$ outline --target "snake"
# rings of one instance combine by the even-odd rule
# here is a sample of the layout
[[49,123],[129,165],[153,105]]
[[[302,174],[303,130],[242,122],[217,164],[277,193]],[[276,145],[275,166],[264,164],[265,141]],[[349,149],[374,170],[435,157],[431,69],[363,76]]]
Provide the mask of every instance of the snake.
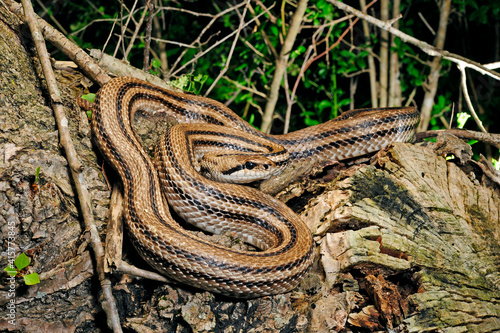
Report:
[[[282,202],[254,187],[242,185],[260,178],[270,177],[297,163],[344,160],[377,151],[394,142],[406,142],[412,139],[420,118],[416,107],[405,107],[351,110],[329,121],[287,134],[273,135],[260,132],[222,103],[211,99],[183,92],[172,91],[132,77],[116,77],[100,88],[93,103],[91,125],[94,140],[105,159],[117,172],[123,185],[125,223],[132,243],[144,260],[159,272],[169,278],[186,285],[235,298],[252,298],[289,292],[297,286],[311,268],[315,255],[315,247],[311,232],[302,218]],[[168,128],[156,147],[154,158],[145,150],[133,127],[134,114],[139,110],[143,112],[162,112],[174,117],[178,124]],[[249,245],[247,251],[214,243],[184,227],[178,217],[203,230],[212,233],[229,233]],[[170,208],[179,216],[173,218]],[[216,166],[217,171],[209,171]]]

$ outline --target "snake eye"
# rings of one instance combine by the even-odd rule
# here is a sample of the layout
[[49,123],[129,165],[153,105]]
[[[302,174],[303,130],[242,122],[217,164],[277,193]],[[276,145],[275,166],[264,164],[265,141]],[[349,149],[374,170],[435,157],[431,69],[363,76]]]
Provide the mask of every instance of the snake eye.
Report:
[[250,170],[256,167],[257,165],[254,163],[250,161],[247,161],[245,164],[245,168]]

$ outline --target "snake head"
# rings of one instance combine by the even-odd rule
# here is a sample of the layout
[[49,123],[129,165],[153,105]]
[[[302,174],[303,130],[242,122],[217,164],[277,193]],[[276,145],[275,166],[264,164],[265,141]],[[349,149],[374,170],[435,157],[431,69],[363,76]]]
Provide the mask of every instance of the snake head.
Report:
[[243,184],[266,179],[281,172],[281,169],[277,168],[275,163],[267,157],[261,155],[236,153],[213,153],[209,152],[204,155],[199,162],[200,164],[200,174],[209,179],[220,182],[230,183]]

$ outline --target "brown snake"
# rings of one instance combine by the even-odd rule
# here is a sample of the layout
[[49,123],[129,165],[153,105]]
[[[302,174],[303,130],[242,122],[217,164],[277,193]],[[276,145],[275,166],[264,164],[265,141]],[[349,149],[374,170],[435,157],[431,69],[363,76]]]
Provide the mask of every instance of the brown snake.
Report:
[[[229,156],[241,151],[240,164],[233,165],[221,173],[243,173],[271,168],[281,169],[293,163],[300,163],[307,159],[318,161],[347,159],[379,150],[395,141],[410,141],[421,116],[414,107],[358,110],[349,111],[334,120],[285,135],[269,135],[259,132],[222,104],[210,99],[166,90],[134,78],[121,77],[112,80],[102,87],[96,97],[92,118],[93,132],[101,152],[120,175],[124,187],[125,217],[131,239],[142,257],[156,269],[169,277],[186,284],[233,297],[255,297],[286,292],[294,288],[309,269],[314,257],[314,247],[310,231],[302,220],[284,204],[254,188],[209,180],[199,174],[205,172],[204,159],[207,154],[207,164],[223,164],[225,157],[212,161],[208,158],[213,148],[217,153],[229,148]],[[133,115],[137,110],[166,112],[175,117],[180,124],[169,129],[158,145],[155,162],[145,152],[132,126]],[[229,231],[235,233],[246,242],[255,246],[262,251],[240,251],[209,242],[182,228],[169,214],[169,204],[182,218],[204,230],[217,233]],[[161,185],[165,193],[160,192]]]

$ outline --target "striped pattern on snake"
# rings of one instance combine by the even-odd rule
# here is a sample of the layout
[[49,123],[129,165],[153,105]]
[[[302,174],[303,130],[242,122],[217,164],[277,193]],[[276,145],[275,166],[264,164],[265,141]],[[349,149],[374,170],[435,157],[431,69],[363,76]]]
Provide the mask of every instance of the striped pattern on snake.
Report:
[[[97,94],[92,117],[92,129],[99,148],[108,161],[118,172],[123,183],[125,202],[125,218],[131,239],[141,256],[156,269],[169,277],[186,284],[229,296],[247,298],[286,292],[294,288],[310,268],[314,257],[314,246],[310,232],[304,222],[288,207],[272,197],[253,188],[214,181],[237,175],[244,178],[233,181],[243,183],[279,172],[288,165],[310,159],[317,161],[348,159],[382,149],[392,142],[411,140],[419,120],[419,112],[414,108],[365,109],[349,111],[334,120],[285,135],[273,136],[259,132],[222,104],[210,99],[166,90],[134,78],[121,77],[109,81]],[[155,162],[145,152],[132,126],[133,115],[138,110],[155,112],[162,111],[175,117],[180,124],[169,129],[157,147]],[[185,230],[170,216],[169,205],[185,220],[207,231],[218,233],[226,231],[234,232],[244,241],[257,247],[262,251],[239,251],[211,243]],[[229,151],[226,155],[235,155],[238,163],[223,167],[218,176],[207,170],[212,164],[222,164],[226,157],[217,155],[227,147]],[[199,172],[215,179],[206,179]]]

